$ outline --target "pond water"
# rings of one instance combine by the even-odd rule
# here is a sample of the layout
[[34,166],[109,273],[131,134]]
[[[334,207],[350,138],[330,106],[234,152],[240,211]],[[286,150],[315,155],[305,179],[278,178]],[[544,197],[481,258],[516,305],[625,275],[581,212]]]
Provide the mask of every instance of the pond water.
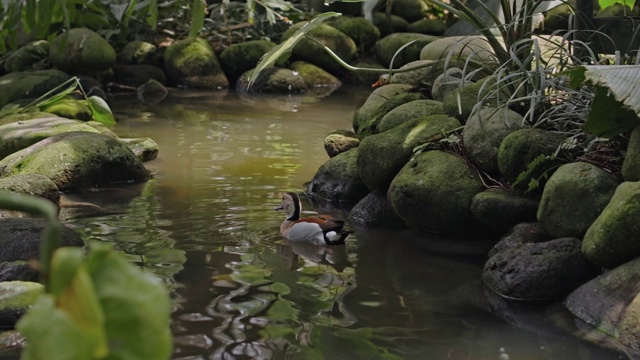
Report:
[[[351,128],[351,116],[370,90],[345,88],[318,102],[287,98],[247,101],[230,94],[200,93],[176,93],[159,105],[145,105],[128,98],[115,99],[112,106],[120,121],[115,130],[121,137],[152,137],[161,149],[158,159],[145,164],[155,175],[149,183],[65,196],[68,201],[94,203],[99,211],[90,216],[74,207],[66,209],[67,222],[89,241],[110,241],[142,268],[164,278],[173,299],[172,327],[175,343],[174,359],[581,359],[621,359],[625,357],[575,338],[555,325],[562,312],[548,308],[509,304],[483,290],[479,280],[485,252],[491,244],[484,240],[448,238],[406,229],[388,230],[357,229],[346,247],[291,246],[280,237],[279,228],[283,214],[275,211],[281,191],[301,191],[327,157],[322,144],[327,133],[338,128]],[[305,198],[303,206],[310,214],[318,209]]]

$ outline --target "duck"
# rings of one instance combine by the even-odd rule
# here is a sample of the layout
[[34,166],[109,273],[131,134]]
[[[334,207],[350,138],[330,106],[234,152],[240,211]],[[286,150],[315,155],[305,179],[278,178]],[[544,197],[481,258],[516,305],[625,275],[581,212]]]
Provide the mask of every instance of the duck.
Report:
[[344,229],[344,221],[337,219],[330,215],[318,215],[310,217],[300,218],[302,206],[299,196],[293,192],[287,192],[282,195],[282,204],[274,209],[277,210],[285,210],[286,218],[280,226],[280,232],[284,238],[292,242],[308,243],[318,245],[344,245],[351,232]]

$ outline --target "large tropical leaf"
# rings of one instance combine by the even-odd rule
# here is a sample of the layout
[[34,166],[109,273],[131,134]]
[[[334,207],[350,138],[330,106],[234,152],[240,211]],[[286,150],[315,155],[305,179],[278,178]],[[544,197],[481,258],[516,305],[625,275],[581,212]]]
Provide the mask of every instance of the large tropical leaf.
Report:
[[585,125],[585,130],[599,136],[610,137],[633,128],[640,123],[640,86],[640,66],[620,65],[595,65],[579,67],[567,74],[572,77],[571,85],[575,85],[585,81],[596,86],[596,92],[588,119]]
[[265,69],[272,66],[279,60],[286,60],[290,56],[293,49],[298,42],[308,33],[324,21],[329,18],[342,15],[340,13],[332,12],[326,12],[318,15],[302,27],[288,39],[275,47],[263,56],[252,73],[248,81],[247,89],[249,89],[258,77],[261,72]]

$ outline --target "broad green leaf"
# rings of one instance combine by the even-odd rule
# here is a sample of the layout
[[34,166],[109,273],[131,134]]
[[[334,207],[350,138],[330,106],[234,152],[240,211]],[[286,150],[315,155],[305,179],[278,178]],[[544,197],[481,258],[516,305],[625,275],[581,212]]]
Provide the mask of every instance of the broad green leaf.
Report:
[[91,110],[94,119],[99,122],[105,125],[115,125],[116,123],[115,118],[108,105],[105,100],[100,97],[94,95],[88,98],[88,105]]
[[157,0],[150,0],[149,3],[149,8],[148,15],[146,20],[148,25],[154,30],[156,29],[158,20],[158,7]]
[[172,340],[169,328],[170,301],[165,287],[158,278],[150,274],[142,272],[124,259],[123,255],[112,250],[107,245],[93,246],[87,260],[87,268],[94,284],[98,298],[105,314],[105,326],[110,346],[110,357],[117,359],[168,359],[172,352]]
[[251,73],[251,75],[248,81],[247,89],[249,89],[263,70],[273,65],[276,61],[288,59],[294,47],[305,35],[327,19],[333,17],[342,15],[340,13],[332,12],[326,12],[318,15],[302,27],[288,39],[275,47],[263,56],[255,68]]
[[632,10],[635,4],[635,0],[598,0],[598,3],[601,9],[604,9],[612,6],[616,4],[619,4],[627,6]]
[[[55,103],[63,99],[72,93],[77,89],[78,85],[77,81],[67,81],[71,83],[64,89],[52,95],[55,92],[50,92],[37,99],[35,104],[25,107],[27,110],[30,106],[34,106],[38,108],[42,108]],[[63,85],[68,84],[65,82]]]
[[640,122],[640,120],[634,111],[628,109],[624,105],[609,94],[609,90],[605,87],[597,86],[595,96],[591,105],[591,110],[584,128],[585,131],[601,137],[612,137],[621,133],[635,128]]
[[580,66],[578,66],[562,72],[557,74],[557,76],[565,76],[569,77],[569,86],[574,89],[579,89],[583,85],[586,80],[585,73],[587,68]]
[[54,360],[75,360],[92,359],[92,347],[83,329],[64,311],[57,308],[55,304],[55,298],[49,294],[44,294],[34,305],[19,321],[16,326],[17,330],[27,338],[29,344],[22,350],[21,360],[39,360],[43,359]]

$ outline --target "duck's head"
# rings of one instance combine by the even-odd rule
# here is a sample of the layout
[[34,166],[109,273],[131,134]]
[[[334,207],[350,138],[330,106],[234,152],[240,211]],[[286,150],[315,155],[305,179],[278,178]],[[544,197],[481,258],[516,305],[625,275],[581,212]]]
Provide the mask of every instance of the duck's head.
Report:
[[286,214],[287,220],[298,220],[300,216],[301,208],[301,202],[299,197],[296,193],[292,192],[287,192],[282,194],[282,201],[281,205],[275,208],[275,210],[284,210]]
[[380,75],[377,81],[373,84],[372,83],[372,88],[376,88],[381,86],[389,84],[391,82],[389,74],[383,74],[381,75]]

